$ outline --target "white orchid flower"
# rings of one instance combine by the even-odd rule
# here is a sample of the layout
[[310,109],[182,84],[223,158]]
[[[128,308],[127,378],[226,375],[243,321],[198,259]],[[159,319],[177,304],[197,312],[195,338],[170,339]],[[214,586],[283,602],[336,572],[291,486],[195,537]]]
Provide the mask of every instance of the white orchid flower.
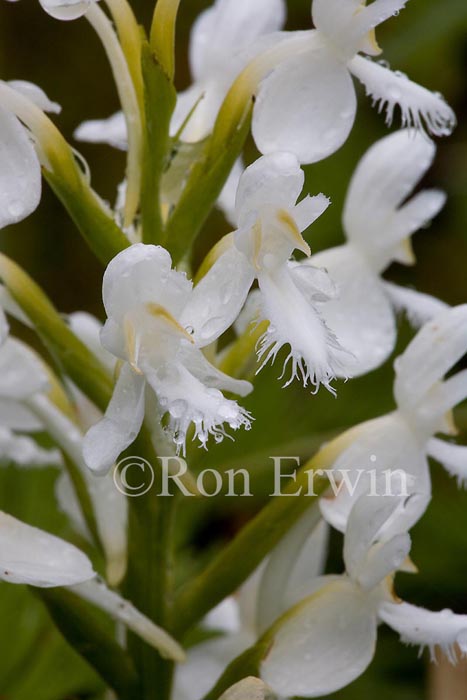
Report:
[[15,584],[24,584],[44,588],[60,587],[64,586],[77,595],[105,611],[114,619],[121,622],[151,645],[158,649],[162,655],[177,661],[183,661],[186,655],[175,640],[141,613],[130,603],[108,589],[102,581],[98,580],[90,560],[83,552],[73,545],[44,531],[26,524],[0,510],[0,580]]
[[445,194],[438,190],[425,190],[406,200],[430,166],[435,156],[435,145],[421,134],[413,131],[402,130],[384,138],[371,147],[360,162],[351,180],[344,208],[343,226],[347,239],[346,244],[314,255],[300,266],[313,265],[327,270],[339,289],[338,298],[324,305],[322,309],[323,318],[333,330],[340,344],[350,352],[344,361],[345,374],[355,376],[366,373],[382,364],[393,350],[396,339],[395,309],[406,308],[411,319],[421,325],[448,306],[434,298],[384,282],[381,275],[392,261],[413,265],[414,260],[409,237],[429,222],[439,213],[446,200]]
[[355,504],[350,516],[344,542],[344,560],[347,573],[337,576],[323,576],[309,583],[313,590],[266,633],[270,643],[270,648],[260,667],[260,676],[280,696],[316,697],[329,694],[345,686],[362,674],[374,657],[378,623],[383,621],[402,635],[404,641],[434,647],[439,646],[453,659],[454,645],[458,644],[461,654],[467,654],[467,616],[444,611],[435,613],[398,601],[392,590],[392,577],[398,570],[415,571],[408,557],[411,543],[410,538],[404,529],[405,517],[399,518],[401,511],[410,506],[402,498],[362,496]]
[[455,124],[455,115],[439,94],[433,93],[411,81],[404,76],[358,54],[378,55],[380,51],[374,36],[374,28],[406,6],[407,0],[376,0],[369,5],[359,0],[312,0],[312,17],[316,29],[305,32],[295,32],[286,38],[278,38],[289,56],[262,83],[255,106],[252,130],[258,148],[264,154],[282,150],[294,152],[302,163],[311,163],[321,160],[335,152],[346,140],[354,123],[357,104],[352,75],[360,80],[375,103],[386,109],[386,122],[390,126],[396,104],[401,108],[403,126],[415,126],[437,136],[450,134]]
[[243,426],[249,428],[250,416],[234,401],[224,398],[221,389],[245,396],[252,388],[248,382],[231,379],[208,362],[201,350],[221,335],[229,325],[229,318],[207,318],[199,296],[193,293],[192,284],[185,275],[172,269],[170,255],[164,248],[137,243],[119,254],[109,265],[104,276],[103,299],[108,318],[101,335],[102,346],[123,362],[112,398],[104,418],[86,434],[84,453],[89,468],[102,473],[110,468],[120,453],[135,440],[143,422],[146,387],[157,397],[161,415],[168,414],[169,429],[177,446],[184,451],[188,428],[193,424],[196,437],[204,447],[210,435],[220,442],[225,435],[225,424],[234,430]]
[[[0,437],[0,459],[13,461],[20,466],[63,466],[61,455],[55,450],[43,450],[30,438],[17,435],[11,432],[34,432],[46,430],[55,442],[79,469],[86,483],[95,512],[98,532],[106,555],[107,576],[110,583],[115,584],[121,581],[126,569],[127,539],[126,531],[127,519],[127,503],[125,497],[116,489],[110,476],[106,479],[98,478],[89,472],[83,460],[83,429],[89,427],[89,422],[82,428],[55,406],[47,395],[51,389],[50,379],[43,361],[27,346],[14,338],[8,338],[0,350],[0,425],[3,431]],[[62,509],[70,518],[76,529],[86,536],[91,537],[83,519],[77,498],[67,473],[63,472],[57,482],[57,498]],[[83,408],[84,397],[80,396],[76,398],[87,421],[97,420],[101,417],[88,401]],[[73,320],[74,329],[78,326],[89,336],[91,332],[92,319],[78,315]]]
[[226,599],[206,616],[203,622],[203,629],[218,633],[215,637],[189,649],[186,664],[177,668],[175,676],[174,700],[197,700],[205,695],[214,685],[230,662],[254,644],[262,632],[288,609],[306,595],[311,582],[322,573],[324,560],[327,551],[328,529],[324,521],[317,522],[316,514],[310,509],[289,532],[258,569],[242,587],[237,596]]
[[263,366],[270,360],[274,360],[281,348],[288,344],[291,350],[284,367],[291,361],[291,376],[289,384],[296,376],[318,388],[321,383],[329,388],[331,380],[342,370],[341,358],[345,353],[321,316],[321,306],[336,294],[334,285],[324,271],[314,267],[299,267],[289,260],[295,248],[309,256],[310,250],[301,233],[325,211],[330,201],[322,194],[312,197],[308,196],[296,205],[303,188],[304,176],[296,157],[288,153],[277,153],[259,159],[247,169],[241,178],[236,199],[236,216],[239,228],[222,243],[223,252],[195,289],[195,302],[200,314],[212,324],[228,316],[230,325],[235,321],[255,280],[259,286],[260,319],[269,320],[269,327],[260,341],[258,354]]
[[8,100],[4,102],[1,87],[5,85],[26,97],[37,106],[44,111],[56,113],[60,112],[60,106],[51,101],[39,87],[26,81],[14,81],[6,82],[0,81],[0,151],[1,155],[0,174],[0,229],[23,220],[35,210],[40,202],[42,185],[40,164],[31,133],[8,108]]
[[[462,371],[443,381],[443,377],[467,351],[467,304],[443,312],[422,328],[403,354],[395,362],[396,375],[394,388],[397,410],[389,414],[362,424],[355,431],[355,439],[332,466],[337,473],[346,473],[352,488],[344,488],[332,499],[321,498],[321,510],[328,522],[344,532],[352,505],[359,496],[370,491],[372,474],[384,475],[386,469],[395,474],[404,473],[408,475],[407,490],[426,496],[427,502],[431,494],[431,481],[427,457],[431,456],[444,465],[448,472],[462,482],[467,481],[467,447],[458,446],[434,437],[437,432],[454,433],[452,409],[467,397],[467,371]],[[423,504],[419,516],[423,513]]]

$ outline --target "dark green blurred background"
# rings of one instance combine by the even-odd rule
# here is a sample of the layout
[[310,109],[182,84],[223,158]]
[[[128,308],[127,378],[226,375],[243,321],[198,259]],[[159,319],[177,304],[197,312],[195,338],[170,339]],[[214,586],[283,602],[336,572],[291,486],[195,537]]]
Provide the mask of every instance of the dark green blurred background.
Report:
[[[406,10],[379,30],[378,39],[391,66],[431,89],[441,91],[457,113],[460,124],[451,138],[439,142],[437,159],[424,184],[443,188],[449,195],[448,205],[432,227],[415,235],[416,268],[392,267],[387,276],[456,304],[467,300],[467,99],[464,80],[467,69],[467,0],[411,0]],[[283,391],[276,379],[279,367],[261,374],[249,406],[257,419],[252,431],[232,444],[228,441],[206,454],[198,451],[192,456],[192,466],[250,466],[255,473],[258,493],[268,493],[268,454],[310,454],[325,439],[341,429],[391,409],[392,362],[365,378],[338,385],[338,400],[323,391],[315,398],[294,387]],[[35,0],[12,3],[0,1],[0,77],[34,81],[64,107],[57,122],[68,139],[81,120],[110,116],[119,106],[103,50],[85,20],[61,24],[46,15]],[[99,697],[99,681],[60,639],[31,593],[19,587],[0,584],[0,700],[52,700]],[[0,247],[19,262],[40,282],[63,312],[84,308],[102,318],[100,291],[102,269],[91,256],[59,203],[46,187],[39,210],[23,224],[0,231]],[[397,590],[411,602],[439,609],[449,607],[467,614],[467,497],[437,466],[433,465],[435,498],[425,519],[414,529],[413,557],[422,572],[417,577],[399,576]],[[309,168],[307,182],[312,194],[321,191],[332,197],[333,205],[313,228],[310,242],[314,251],[342,242],[340,219],[344,195],[354,166],[369,146],[387,132],[382,119],[361,94],[357,123],[346,145],[327,161]],[[429,697],[424,662],[417,661],[417,651],[400,646],[392,632],[382,629],[376,662],[364,677],[332,698],[341,699],[419,700]],[[257,499],[229,503],[224,499],[187,509],[179,520],[182,575],[200,566],[206,556],[232,534],[258,506]],[[56,513],[53,501],[54,472],[18,472],[9,467],[0,472],[0,507],[50,531],[69,534],[64,518]],[[90,163],[94,187],[113,203],[116,187],[123,177],[124,155],[109,148],[75,144]],[[189,80],[186,50],[191,23],[198,12],[210,3],[202,0],[181,0],[177,84],[185,88]],[[309,27],[309,0],[289,0],[289,29]],[[221,216],[214,213],[204,236],[206,240],[228,230]],[[133,0],[133,6],[140,19],[147,24],[153,8],[151,0]],[[465,433],[459,438],[466,442],[467,410],[460,408],[456,416]],[[401,321],[399,351],[411,336],[406,323]],[[337,568],[340,564],[335,543],[331,559]],[[246,157],[255,158],[253,146],[249,144]],[[189,542],[181,533],[189,526]]]

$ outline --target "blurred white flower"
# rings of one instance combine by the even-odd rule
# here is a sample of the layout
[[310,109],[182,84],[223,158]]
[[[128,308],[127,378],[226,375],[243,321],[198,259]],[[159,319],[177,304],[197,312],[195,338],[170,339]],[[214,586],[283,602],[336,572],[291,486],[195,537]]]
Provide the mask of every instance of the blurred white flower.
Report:
[[380,103],[380,111],[386,106],[386,122],[391,125],[395,106],[400,105],[403,126],[415,126],[437,136],[450,134],[455,124],[455,115],[439,94],[433,93],[411,81],[403,75],[357,54],[379,55],[380,50],[375,41],[374,28],[406,6],[407,0],[376,0],[367,6],[360,0],[312,0],[312,15],[316,29],[277,37],[288,57],[262,82],[255,106],[252,131],[258,148],[264,154],[284,150],[294,152],[302,163],[314,163],[334,153],[346,140],[354,123],[357,103],[352,74],[364,84],[374,103]]

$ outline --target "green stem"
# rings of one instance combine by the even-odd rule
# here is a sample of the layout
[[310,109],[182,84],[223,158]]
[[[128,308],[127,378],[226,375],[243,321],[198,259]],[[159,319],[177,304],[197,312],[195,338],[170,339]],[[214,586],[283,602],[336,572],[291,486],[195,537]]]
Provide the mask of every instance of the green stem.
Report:
[[250,128],[253,100],[252,98],[249,107],[238,128],[218,150],[213,150],[208,143],[203,157],[194,167],[179,201],[166,226],[166,243],[175,264],[187,257],[196,238],[220,195],[235,162],[242,152]]
[[143,238],[144,243],[163,243],[164,237],[163,205],[161,191],[162,176],[167,165],[171,145],[170,136],[170,124],[176,101],[176,92],[173,84],[158,62],[147,43],[144,43],[142,54],[142,61],[145,92],[145,140],[143,152],[141,214]]
[[[144,429],[133,446],[131,451],[148,460],[155,469],[155,483],[150,492],[138,499],[130,499],[129,520],[129,564],[126,582],[126,594],[139,609],[157,624],[170,632],[172,624],[171,616],[172,608],[172,535],[175,498],[155,496],[160,489],[160,473],[157,469],[157,460],[148,433]],[[141,679],[141,700],[168,700],[171,690],[173,671],[173,663],[165,659],[138,638],[132,635],[129,640],[129,646]]]

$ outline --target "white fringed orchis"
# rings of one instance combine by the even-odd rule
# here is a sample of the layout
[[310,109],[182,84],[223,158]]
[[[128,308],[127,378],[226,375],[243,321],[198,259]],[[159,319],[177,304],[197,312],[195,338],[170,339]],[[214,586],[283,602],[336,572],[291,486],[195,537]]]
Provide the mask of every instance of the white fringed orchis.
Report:
[[393,307],[406,309],[411,320],[420,326],[441,311],[447,305],[431,297],[383,282],[381,275],[393,260],[409,265],[415,263],[409,237],[438,214],[445,202],[445,194],[438,190],[425,190],[406,200],[430,166],[435,156],[435,145],[423,135],[414,131],[402,130],[384,138],[371,147],[360,162],[351,180],[344,208],[343,226],[347,239],[346,244],[317,254],[301,265],[326,268],[339,290],[339,296],[322,307],[322,316],[333,330],[340,344],[350,352],[344,361],[345,372],[349,377],[363,374],[381,365],[393,350],[396,339],[396,325]]
[[97,606],[160,651],[163,656],[178,661],[183,661],[185,657],[184,652],[175,640],[141,613],[130,603],[108,589],[103,582],[99,580],[88,557],[74,545],[44,531],[26,524],[0,510],[0,579],[15,584],[26,584],[37,587],[48,588],[65,586],[77,595]]
[[236,199],[236,216],[239,228],[220,244],[221,255],[195,289],[196,304],[200,314],[213,323],[228,316],[230,326],[234,322],[245,302],[249,290],[256,279],[259,286],[260,319],[269,321],[269,326],[259,344],[258,354],[263,366],[275,357],[284,345],[290,345],[290,353],[283,368],[285,373],[289,360],[291,364],[291,381],[296,377],[318,388],[321,383],[329,388],[331,380],[341,371],[341,356],[345,354],[321,316],[321,306],[336,294],[332,281],[324,271],[314,267],[300,267],[289,260],[295,248],[309,256],[310,250],[301,233],[325,211],[330,201],[322,194],[312,197],[308,196],[296,204],[303,188],[304,176],[296,157],[288,153],[276,153],[259,159],[247,169],[241,178]]
[[[431,494],[431,482],[427,457],[431,456],[444,465],[449,473],[464,483],[467,479],[467,448],[452,444],[434,437],[437,432],[451,434],[455,432],[451,410],[467,397],[467,371],[461,371],[443,381],[444,377],[467,351],[467,304],[444,311],[423,327],[405,351],[395,362],[396,375],[394,388],[397,410],[389,414],[362,424],[355,429],[355,438],[349,447],[342,452],[333,466],[337,473],[346,473],[354,488],[345,488],[333,499],[321,499],[321,509],[328,522],[344,532],[352,505],[361,494],[370,492],[372,485],[372,473],[383,478],[387,470],[394,474],[406,473],[408,492],[424,495],[428,500]],[[425,508],[421,507],[420,516]]]
[[[50,100],[39,87],[26,81],[16,81],[4,82],[0,80],[0,229],[23,220],[37,208],[41,197],[41,169],[33,138],[29,131],[9,108],[9,98],[8,91],[13,90],[18,94],[25,97],[35,105],[44,111],[55,113],[60,112],[60,106]],[[5,86],[9,90],[3,91],[1,86]]]
[[287,610],[306,595],[310,585],[322,572],[323,562],[327,549],[328,529],[325,523],[310,509],[289,532],[267,559],[241,588],[237,596],[226,599],[206,616],[203,622],[204,629],[219,633],[216,637],[189,649],[186,663],[176,669],[174,693],[174,700],[197,700],[205,695],[214,685],[229,663],[256,642],[261,633]]
[[179,449],[184,450],[188,428],[193,424],[196,436],[204,447],[211,434],[219,442],[225,435],[225,424],[233,429],[250,426],[250,417],[235,401],[224,399],[221,389],[246,396],[252,388],[248,382],[231,379],[208,362],[201,350],[220,336],[229,326],[228,318],[211,318],[202,312],[209,301],[194,296],[191,283],[183,273],[172,270],[170,254],[164,248],[137,243],[119,254],[109,265],[104,276],[103,299],[108,318],[101,335],[102,344],[113,355],[123,361],[112,399],[102,420],[86,434],[84,454],[89,467],[95,471],[104,472],[110,468],[119,454],[135,440],[143,422],[146,386],[157,396],[161,417],[167,413],[169,430]]
[[[260,38],[281,28],[284,24],[286,12],[284,0],[256,0],[255,4],[247,0],[217,0],[214,4],[199,15],[191,31],[189,51],[189,60],[194,83],[186,90],[179,94],[171,126],[172,135],[177,134],[182,127],[181,140],[191,143],[204,139],[211,131],[220,107],[234,79],[246,64],[250,56],[244,52],[257,42]],[[107,119],[86,121],[77,128],[74,135],[80,141],[95,143],[104,143],[123,150],[127,148],[127,133],[126,124],[122,113],[118,112]]]
[[406,6],[407,0],[376,0],[367,6],[360,0],[312,0],[312,15],[316,29],[306,32],[295,32],[286,38],[279,38],[290,56],[265,79],[260,89],[254,112],[253,135],[260,152],[267,153],[283,150],[294,152],[302,163],[316,162],[335,152],[346,140],[354,122],[357,104],[352,74],[360,80],[375,103],[380,103],[380,111],[386,106],[386,122],[391,124],[396,104],[401,107],[403,126],[415,126],[437,136],[449,134],[455,126],[455,115],[440,96],[412,82],[404,76],[358,54],[378,55],[380,50],[375,41],[374,28]]
[[407,519],[403,512],[406,508],[410,509],[410,501],[390,496],[382,497],[362,496],[355,504],[350,516],[344,542],[344,560],[347,573],[337,576],[325,576],[310,582],[310,593],[270,629],[265,636],[270,643],[270,648],[260,667],[262,677],[276,693],[282,696],[316,697],[329,694],[345,686],[362,674],[374,657],[378,622],[383,621],[403,635],[403,640],[433,647],[438,645],[452,657],[452,647],[457,642],[462,653],[466,653],[467,616],[430,612],[398,601],[392,591],[392,577],[398,570],[415,571],[408,557],[411,541],[404,527]]

